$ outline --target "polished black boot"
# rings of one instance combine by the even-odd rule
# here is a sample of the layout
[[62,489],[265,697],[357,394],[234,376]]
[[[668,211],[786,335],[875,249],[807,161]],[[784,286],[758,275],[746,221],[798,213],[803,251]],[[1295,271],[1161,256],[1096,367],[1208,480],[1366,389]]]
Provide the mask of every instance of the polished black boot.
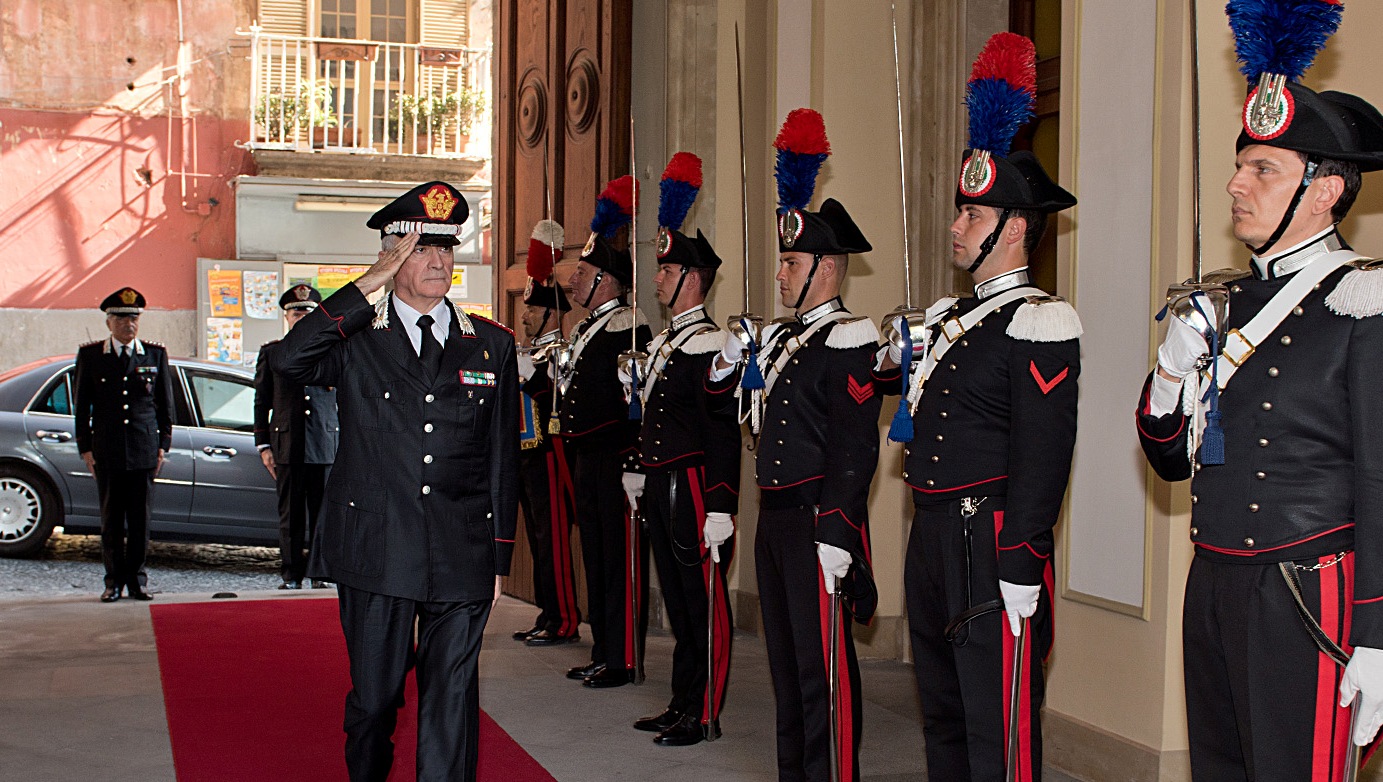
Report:
[[583,681],[584,686],[597,689],[617,687],[632,683],[635,679],[636,673],[631,669],[615,669],[603,667],[600,672],[587,676]]
[[[663,746],[689,746],[702,742],[706,737],[706,726],[702,725],[699,718],[694,714],[685,714],[677,723],[657,735],[654,739],[654,743]],[[718,725],[713,723],[709,726],[713,736],[718,738],[720,734]]]
[[588,677],[604,671],[606,667],[605,663],[592,662],[582,666],[577,666],[568,670],[566,674],[567,678],[580,681]]
[[524,643],[529,646],[537,647],[558,645],[572,643],[579,641],[581,636],[577,633],[573,633],[570,635],[563,636],[548,630],[545,630],[529,636],[525,639]]
[[658,715],[641,718],[633,723],[633,727],[638,730],[653,732],[662,732],[676,724],[682,718],[682,712],[670,707]]

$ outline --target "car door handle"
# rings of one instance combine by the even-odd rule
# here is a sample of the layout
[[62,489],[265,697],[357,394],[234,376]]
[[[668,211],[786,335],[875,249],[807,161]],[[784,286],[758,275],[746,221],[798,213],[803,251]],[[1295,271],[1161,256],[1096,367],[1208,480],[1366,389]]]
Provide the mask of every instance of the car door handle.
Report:
[[237,450],[232,447],[210,446],[206,446],[202,449],[205,454],[215,457],[217,456],[231,458],[237,455]]
[[66,442],[72,439],[73,435],[67,431],[41,430],[37,430],[36,435],[39,439],[52,442]]

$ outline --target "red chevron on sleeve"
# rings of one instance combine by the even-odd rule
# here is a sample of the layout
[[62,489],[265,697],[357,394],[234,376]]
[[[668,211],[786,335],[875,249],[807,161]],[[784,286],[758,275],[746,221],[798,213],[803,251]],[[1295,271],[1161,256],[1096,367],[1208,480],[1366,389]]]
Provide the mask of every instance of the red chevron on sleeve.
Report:
[[1066,379],[1069,373],[1069,367],[1065,367],[1056,375],[1050,380],[1046,380],[1034,362],[1030,360],[1030,371],[1042,393],[1046,396],[1063,381]]
[[874,385],[872,380],[861,383],[856,380],[852,375],[847,375],[847,390],[856,403],[861,405],[870,399],[874,394]]

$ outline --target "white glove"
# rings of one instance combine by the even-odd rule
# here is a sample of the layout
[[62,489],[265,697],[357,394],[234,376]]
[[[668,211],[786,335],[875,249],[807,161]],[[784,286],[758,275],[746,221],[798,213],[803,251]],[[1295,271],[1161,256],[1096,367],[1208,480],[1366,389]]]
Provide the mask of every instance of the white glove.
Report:
[[535,364],[530,354],[526,352],[521,352],[517,354],[517,369],[521,380],[525,382],[532,377],[536,370]]
[[721,360],[725,363],[733,365],[741,361],[748,349],[748,345],[739,339],[733,330],[727,329],[725,344],[720,355]]
[[1341,707],[1346,707],[1353,703],[1357,715],[1354,721],[1353,743],[1358,746],[1365,746],[1374,738],[1383,722],[1383,649],[1364,647],[1355,647],[1353,654],[1345,670],[1339,688]]
[[999,586],[1010,628],[1015,638],[1019,635],[1021,619],[1033,616],[1037,609],[1040,590],[1040,585],[1029,585],[1015,584],[1000,580]]
[[630,503],[633,504],[635,500],[642,496],[645,482],[645,475],[638,473],[626,472],[622,474],[622,482],[625,494],[630,499]]
[[730,514],[721,512],[711,512],[707,514],[703,532],[704,542],[710,551],[713,562],[720,563],[719,546],[734,535],[734,524]]
[[1166,336],[1158,351],[1158,365],[1166,372],[1179,378],[1183,378],[1195,371],[1198,360],[1209,352],[1205,339],[1196,331],[1179,318],[1171,316]]
[[617,377],[626,390],[626,397],[632,381],[632,378],[626,370],[626,363],[622,361],[618,363],[617,370]]
[[823,572],[826,591],[832,595],[836,590],[836,582],[846,576],[852,561],[852,556],[848,551],[825,543],[817,542],[817,549],[818,558]]
[[890,362],[894,365],[901,365],[902,353],[902,348],[894,343],[890,342],[887,347],[887,355]]

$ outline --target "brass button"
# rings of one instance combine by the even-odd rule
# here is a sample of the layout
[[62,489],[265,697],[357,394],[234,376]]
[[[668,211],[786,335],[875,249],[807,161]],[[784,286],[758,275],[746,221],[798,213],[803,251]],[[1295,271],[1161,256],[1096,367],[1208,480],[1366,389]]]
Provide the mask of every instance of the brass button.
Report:
[[1190,530],[1190,535],[1194,537],[1194,536],[1198,535],[1199,531],[1197,527],[1191,527]]
[[1280,339],[1281,345],[1287,346],[1292,343],[1292,338],[1288,335],[1283,335]]
[[304,410],[304,412],[305,415],[310,415],[312,411],[310,410],[312,409],[308,409]]
[[1198,503],[1198,496],[1192,493],[1191,497],[1191,501],[1193,505]]
[[386,391],[383,396],[384,399],[389,399],[390,397],[390,392]]
[[787,423],[785,419],[780,419],[780,424],[782,425],[786,425]]
[[1267,447],[1269,444],[1269,440],[1265,438],[1261,438],[1257,441],[1260,447]]
[[1253,538],[1249,537],[1244,539],[1244,543],[1247,547],[1251,548],[1256,544]]
[[483,398],[482,397],[479,401],[480,406],[481,405],[484,405],[486,400]]
[[124,418],[123,423],[128,425],[130,423],[129,420],[130,419],[125,419]]
[[128,390],[122,390],[122,395],[128,395]]
[[935,455],[934,454],[931,458],[931,462],[935,463],[939,462],[939,456]]
[[1261,404],[1261,408],[1265,411],[1270,411],[1274,408],[1271,402],[1266,402],[1266,401]]
[[942,394],[945,395],[950,395],[951,391],[947,388],[942,390]]
[[129,409],[129,405],[128,404],[124,404],[126,405],[123,405],[123,409],[127,410]]
[[903,471],[903,476],[905,479],[909,477],[909,475],[907,471]]
[[1242,292],[1242,290],[1241,286],[1236,284],[1237,285],[1232,286],[1231,290],[1232,292],[1237,293]]
[[1255,513],[1259,511],[1260,507],[1259,503],[1249,503],[1248,508],[1251,513]]
[[779,460],[774,460],[774,464],[777,465],[781,465],[781,461]]
[[960,343],[961,347],[968,347],[968,340],[966,340],[962,339]]
[[772,482],[773,485],[777,485],[779,484],[779,480],[777,479],[773,479]]
[[782,445],[784,444],[784,441],[782,440],[777,440],[777,444],[781,446]]
[[423,495],[428,495],[431,493],[431,489],[429,485],[424,485],[421,490]]
[[936,441],[940,442],[944,441],[944,436],[940,434],[939,434],[935,436]]
[[949,370],[954,371],[957,369],[956,365],[953,363],[948,365]]
[[310,395],[306,394],[304,396],[304,400],[306,401],[310,401],[311,397]]
[[1267,477],[1265,472],[1259,471],[1255,473],[1255,477],[1259,480],[1263,480]]
[[930,479],[929,479],[925,481],[925,483],[928,487],[933,487],[934,485],[934,481]]
[[1271,377],[1278,377],[1280,373],[1278,367],[1270,367],[1266,373]]
[[949,418],[949,413],[945,411],[943,411],[939,413],[940,418],[945,419]]
[[792,382],[791,378],[785,378],[785,383],[790,385]]
[[430,453],[424,456],[423,460],[425,464],[431,464],[433,461],[433,457]]
[[429,423],[425,423],[424,427],[424,431],[429,433],[433,431],[434,427],[430,422]]
[[433,394],[429,393],[424,397],[424,401],[428,403],[433,402],[435,398]]
[[1294,307],[1292,313],[1296,316],[1300,316],[1304,314],[1304,308],[1298,305],[1298,306]]

